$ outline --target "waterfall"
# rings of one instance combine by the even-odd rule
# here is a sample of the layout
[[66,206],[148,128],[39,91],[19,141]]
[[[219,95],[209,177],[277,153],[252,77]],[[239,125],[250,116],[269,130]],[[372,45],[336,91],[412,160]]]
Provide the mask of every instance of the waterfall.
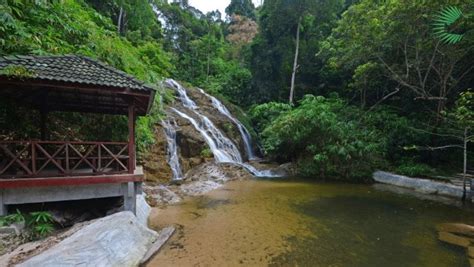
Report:
[[176,137],[176,132],[177,124],[173,117],[169,119],[161,121],[164,129],[167,141],[167,157],[168,163],[172,170],[173,180],[181,180],[183,177],[178,155]]
[[[243,162],[242,157],[236,145],[219,130],[208,117],[200,112],[197,104],[188,96],[185,88],[175,81],[171,79],[168,79],[164,82],[166,83],[177,91],[179,96],[180,101],[186,109],[190,111],[193,116],[191,116],[175,108],[171,108],[176,114],[190,122],[193,126],[203,137],[214,155],[216,162],[225,162],[237,164],[243,167],[256,177],[273,177],[277,176],[269,170],[259,170],[247,163]],[[219,110],[222,114],[227,113],[227,117],[238,125],[242,125],[242,132],[247,132],[248,136],[247,140],[250,142],[250,136],[243,125],[239,121],[233,117],[225,106],[221,102],[216,99],[215,104],[213,100],[214,107]]]
[[187,108],[194,110],[196,110],[198,107],[196,103],[188,97],[187,93],[184,87],[183,87],[178,83],[175,81],[171,79],[167,79],[165,82],[169,85],[177,90],[181,103]]
[[252,143],[251,136],[249,132],[245,126],[238,120],[234,117],[232,115],[228,109],[216,98],[206,93],[203,89],[199,89],[200,92],[210,98],[213,106],[222,114],[225,116],[234,123],[237,127],[241,135],[244,142],[246,152],[249,158],[249,160],[256,159],[256,158],[253,151],[251,143]]
[[193,125],[195,129],[199,131],[206,141],[214,155],[216,162],[242,162],[242,159],[240,153],[234,143],[221,133],[219,129],[205,116],[193,110],[195,114],[199,117],[201,121],[199,122],[190,116],[174,108],[172,110],[185,119],[189,121]]

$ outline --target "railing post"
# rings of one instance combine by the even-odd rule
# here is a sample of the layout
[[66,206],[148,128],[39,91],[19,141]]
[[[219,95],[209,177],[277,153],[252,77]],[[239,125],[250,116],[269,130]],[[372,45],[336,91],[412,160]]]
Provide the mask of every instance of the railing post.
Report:
[[133,175],[135,168],[135,104],[132,102],[133,103],[129,104],[128,111],[128,128],[129,132],[128,149],[129,158],[128,161],[128,172]]
[[69,150],[70,142],[66,142],[65,149],[65,160],[66,172],[68,176],[70,173],[70,165]]
[[35,141],[31,141],[30,143],[31,147],[31,155],[32,171],[33,175],[36,175],[37,170],[36,165],[36,143]]
[[100,173],[102,173],[102,169],[101,162],[102,162],[101,155],[101,149],[103,144],[101,143],[99,143],[98,146],[98,165],[97,165],[98,167],[97,168]]

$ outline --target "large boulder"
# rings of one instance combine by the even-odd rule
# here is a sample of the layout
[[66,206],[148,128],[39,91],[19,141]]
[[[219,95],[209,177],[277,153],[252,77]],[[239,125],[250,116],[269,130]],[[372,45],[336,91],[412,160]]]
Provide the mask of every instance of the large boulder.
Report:
[[158,238],[158,234],[142,225],[131,212],[121,212],[97,220],[81,229],[48,250],[41,254],[31,258],[18,266],[32,267],[43,266],[53,267],[56,266],[92,266],[96,267],[121,266],[138,266],[147,252]]

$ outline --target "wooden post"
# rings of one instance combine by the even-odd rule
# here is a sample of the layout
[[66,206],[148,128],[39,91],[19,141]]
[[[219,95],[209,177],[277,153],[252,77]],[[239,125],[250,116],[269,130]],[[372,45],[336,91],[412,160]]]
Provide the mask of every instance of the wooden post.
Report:
[[40,122],[41,124],[41,131],[40,129],[41,135],[41,140],[45,141],[46,139],[47,141],[47,111],[42,109],[40,112],[41,114]]
[[130,175],[131,174],[133,174],[135,169],[135,117],[135,104],[131,103],[128,108],[128,122],[129,138],[128,142],[129,158],[129,162],[128,166]]

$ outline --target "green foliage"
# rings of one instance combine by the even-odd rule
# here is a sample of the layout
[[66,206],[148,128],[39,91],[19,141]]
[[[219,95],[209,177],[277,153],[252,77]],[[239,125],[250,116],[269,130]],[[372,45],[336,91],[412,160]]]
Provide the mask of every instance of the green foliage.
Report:
[[1,70],[0,73],[0,74],[14,77],[23,78],[30,78],[35,76],[35,73],[29,70],[22,66],[10,65]]
[[435,170],[428,165],[426,164],[419,163],[415,163],[412,161],[405,161],[398,166],[395,171],[398,174],[404,175],[412,177],[426,177],[434,174]]
[[384,139],[382,134],[374,128],[367,128],[357,120],[351,118],[352,114],[359,112],[355,108],[347,106],[345,102],[337,98],[326,98],[319,96],[306,96],[297,108],[283,114],[269,124],[262,133],[264,147],[269,156],[279,160],[297,160],[300,166],[299,170],[302,175],[324,178],[368,180],[372,171],[384,164]]
[[251,108],[249,112],[251,119],[252,124],[255,125],[256,129],[261,132],[272,122],[281,115],[282,115],[291,110],[291,106],[285,103],[271,102],[267,103],[258,105]]
[[2,226],[6,226],[10,225],[14,223],[18,223],[25,222],[25,218],[21,212],[17,209],[15,213],[11,214],[6,216],[0,217],[0,227]]
[[456,121],[461,124],[461,127],[474,128],[474,93],[471,88],[466,91],[461,93],[459,99],[457,100],[453,115]]
[[17,210],[15,211],[17,212],[0,218],[0,226],[7,226],[13,223],[20,223],[24,222],[27,228],[31,233],[30,239],[34,240],[34,239],[43,237],[53,232],[55,228],[54,228],[52,215],[48,212],[42,211],[35,212],[31,212],[28,214],[24,214]]
[[213,157],[213,153],[212,152],[209,148],[206,148],[202,150],[200,154],[202,157],[207,158],[211,158]]
[[[103,16],[82,0],[67,0],[58,2],[36,1],[8,1],[0,2],[0,55],[23,54],[79,54],[98,59],[130,74],[147,83],[158,83],[162,77],[168,76],[173,69],[170,53],[165,52],[160,41],[156,39],[161,35],[154,32],[159,28],[148,1],[128,2],[124,1],[123,5],[127,8],[128,27],[125,31],[127,39],[117,34],[115,25],[112,21],[118,6],[112,1],[92,1],[101,12],[106,7],[111,7],[111,13],[104,12]],[[101,116],[86,116],[75,114],[55,114],[51,116],[53,128],[58,125],[57,129],[51,129],[52,133],[57,134],[56,138],[65,138],[72,134],[74,140],[96,140],[100,137],[104,140],[125,140],[127,128],[124,118]],[[137,125],[137,144],[139,153],[144,151],[147,146],[155,141],[152,132],[153,118],[139,118]],[[6,129],[11,132],[30,133],[18,124],[8,124],[16,129]],[[136,31],[140,32],[138,39],[132,39],[129,35]],[[29,76],[33,74],[15,71],[18,75]],[[23,113],[23,110],[15,109],[15,113]],[[34,134],[28,138],[34,137],[36,130],[30,130]],[[36,124],[30,122],[28,128]],[[101,133],[97,133],[99,129],[105,130]],[[21,114],[17,114],[21,117],[26,118]]]
[[228,16],[230,16],[234,14],[243,16],[256,20],[255,7],[252,1],[253,0],[231,0],[230,4],[226,7],[225,12],[226,12]]
[[461,10],[457,7],[453,6],[448,6],[439,12],[434,19],[433,28],[436,36],[445,43],[454,44],[460,42],[463,38],[463,34],[460,34],[448,32],[448,28],[462,18],[463,15]]

